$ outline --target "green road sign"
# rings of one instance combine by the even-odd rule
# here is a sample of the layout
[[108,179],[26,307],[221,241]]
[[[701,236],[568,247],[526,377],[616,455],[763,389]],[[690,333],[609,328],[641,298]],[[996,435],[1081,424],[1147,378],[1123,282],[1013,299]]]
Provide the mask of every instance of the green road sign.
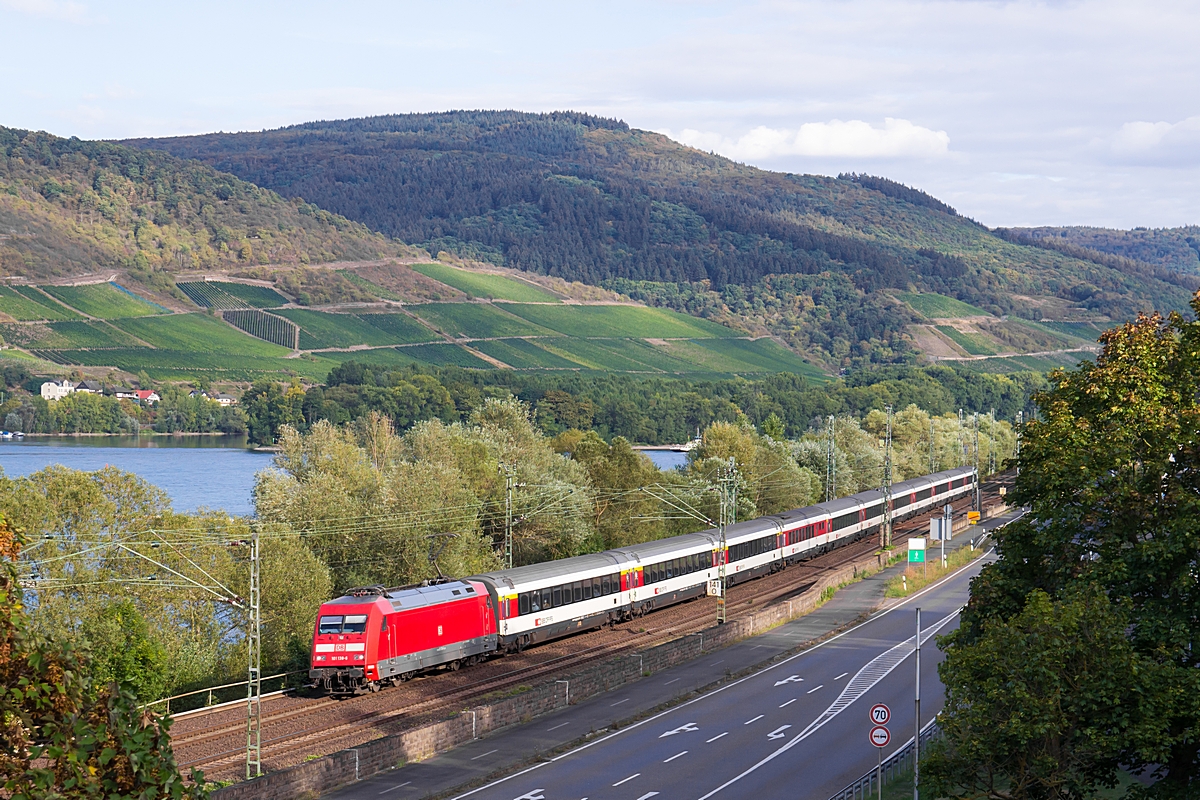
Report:
[[922,549],[919,550],[913,549],[908,550],[908,563],[924,563],[926,560],[926,551]]

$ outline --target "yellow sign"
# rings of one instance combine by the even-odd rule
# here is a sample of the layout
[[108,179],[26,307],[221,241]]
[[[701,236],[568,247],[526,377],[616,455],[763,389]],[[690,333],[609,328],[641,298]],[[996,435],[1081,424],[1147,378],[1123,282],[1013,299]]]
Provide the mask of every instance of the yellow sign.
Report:
[[975,511],[971,511],[967,513],[969,524],[975,525],[979,521],[981,516],[979,512]]

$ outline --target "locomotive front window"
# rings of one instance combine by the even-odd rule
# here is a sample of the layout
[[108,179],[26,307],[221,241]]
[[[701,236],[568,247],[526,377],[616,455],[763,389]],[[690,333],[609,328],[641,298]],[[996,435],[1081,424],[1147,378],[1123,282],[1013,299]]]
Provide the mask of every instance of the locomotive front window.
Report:
[[343,616],[323,616],[320,618],[318,632],[320,634],[336,634],[341,632],[343,620]]
[[343,633],[361,633],[365,631],[367,619],[367,615],[346,615],[342,630]]

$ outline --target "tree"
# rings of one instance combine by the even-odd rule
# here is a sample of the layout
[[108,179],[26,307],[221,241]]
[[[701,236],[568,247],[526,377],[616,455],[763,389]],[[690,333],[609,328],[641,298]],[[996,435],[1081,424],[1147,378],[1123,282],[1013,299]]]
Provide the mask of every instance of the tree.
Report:
[[107,603],[81,625],[82,638],[90,645],[93,679],[104,685],[114,683],[126,689],[144,703],[163,697],[168,684],[166,651],[160,643],[151,637],[146,620],[132,601],[125,599]]
[[168,734],[169,722],[140,711],[132,693],[116,684],[106,684],[93,672],[94,664],[86,652],[44,638],[29,628],[15,566],[24,538],[0,516],[0,684],[0,740],[4,746],[0,759],[0,792],[14,800],[38,800],[42,798],[206,798],[202,775],[193,772],[194,785],[186,785],[174,760]]
[[1102,590],[1092,584],[1072,592],[1067,601],[1055,602],[1043,591],[1033,591],[1019,614],[1009,620],[989,620],[978,637],[954,632],[940,642],[952,655],[938,667],[946,692],[946,704],[938,719],[943,735],[921,771],[935,797],[1017,800],[1091,798],[1096,789],[1114,786],[1121,755],[1130,740],[1143,735],[1144,720],[1139,705],[1139,674],[1144,666],[1124,635],[1127,613],[1111,604]]
[[[967,646],[986,634],[988,622],[1019,616],[1027,597],[1039,589],[1059,602],[1083,583],[1096,583],[1116,605],[1129,609],[1128,639],[1133,651],[1154,668],[1143,670],[1135,709],[1158,722],[1154,734],[1126,741],[1120,753],[1123,764],[1150,768],[1160,779],[1156,789],[1163,797],[1195,796],[1200,780],[1200,650],[1193,643],[1200,626],[1200,492],[1200,324],[1175,314],[1166,320],[1154,314],[1115,328],[1101,336],[1103,347],[1094,364],[1085,361],[1076,371],[1052,374],[1052,389],[1037,398],[1042,418],[1026,426],[1014,501],[1032,507],[1032,514],[998,533],[998,560],[976,579],[958,642]],[[1200,294],[1191,303],[1200,315]],[[948,662],[958,657],[951,647]],[[1155,704],[1154,697],[1172,701]]]

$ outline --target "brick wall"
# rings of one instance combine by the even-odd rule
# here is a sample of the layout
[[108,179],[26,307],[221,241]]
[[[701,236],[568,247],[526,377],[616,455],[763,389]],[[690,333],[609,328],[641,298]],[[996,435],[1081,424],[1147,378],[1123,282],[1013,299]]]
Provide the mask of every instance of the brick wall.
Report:
[[[371,742],[242,783],[223,788],[213,794],[214,800],[294,800],[316,795],[347,783],[362,779],[402,763],[420,761],[484,735],[521,723],[566,704],[568,690],[571,703],[581,701],[651,673],[675,666],[808,613],[820,604],[823,591],[879,570],[883,565],[879,556],[871,555],[824,574],[803,595],[768,607],[747,616],[632,654],[622,655],[552,681],[533,686],[530,690],[458,713],[455,717]],[[984,519],[1007,511],[1003,503],[984,508]],[[964,516],[961,527],[956,521],[955,531],[968,527]]]

